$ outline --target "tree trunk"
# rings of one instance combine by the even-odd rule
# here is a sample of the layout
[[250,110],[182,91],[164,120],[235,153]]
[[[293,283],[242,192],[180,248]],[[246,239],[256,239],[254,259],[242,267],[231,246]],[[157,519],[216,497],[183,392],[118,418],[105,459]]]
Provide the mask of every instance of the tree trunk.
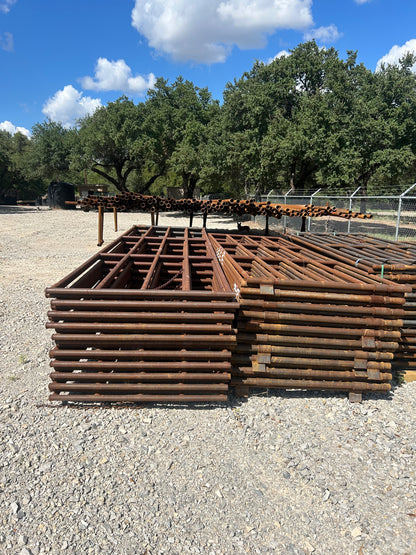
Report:
[[92,171],[99,175],[108,181],[116,187],[118,191],[123,192],[127,191],[126,182],[126,180],[122,178],[119,180],[116,179],[102,170],[96,167],[91,167],[91,171]]
[[141,187],[135,190],[140,194],[142,194],[148,191],[150,187],[157,179],[163,175],[161,172],[160,174],[154,175]]
[[193,198],[193,194],[195,187],[198,178],[196,178],[189,173],[183,170],[182,173],[182,185],[184,193],[184,198]]
[[188,198],[193,198],[196,185],[199,179],[198,177],[191,175],[189,179],[188,186]]

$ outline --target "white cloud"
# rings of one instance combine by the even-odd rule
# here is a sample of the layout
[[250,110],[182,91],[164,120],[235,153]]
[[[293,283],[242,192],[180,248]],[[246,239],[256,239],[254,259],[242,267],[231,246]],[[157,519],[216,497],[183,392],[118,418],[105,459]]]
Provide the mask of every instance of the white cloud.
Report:
[[279,52],[274,56],[268,59],[265,63],[266,63],[267,66],[275,60],[281,57],[286,57],[290,56],[290,52],[286,50],[283,50]]
[[309,40],[315,39],[319,42],[326,44],[338,40],[342,35],[334,24],[332,24],[326,27],[323,26],[315,29],[311,29],[304,34],[303,38],[308,41]]
[[94,78],[88,76],[80,79],[80,83],[84,89],[102,91],[115,90],[133,94],[142,95],[148,89],[153,87],[156,81],[155,74],[151,73],[146,77],[138,75],[133,78],[131,69],[124,60],[120,59],[116,61],[110,61],[105,58],[99,58],[96,63]]
[[170,55],[176,60],[190,60],[202,63],[224,62],[234,45],[244,49],[264,47],[267,35],[274,33],[278,29],[305,29],[313,24],[311,10],[312,0],[192,0],[136,0],[132,15],[132,25],[147,38],[151,47],[157,50]]
[[0,124],[0,130],[5,131],[6,131],[12,135],[19,132],[20,133],[28,137],[30,137],[31,134],[29,130],[23,127],[17,126],[17,127],[9,121],[6,120],[1,123]]
[[[376,71],[381,69],[381,64],[388,65],[397,65],[400,59],[404,57],[409,52],[416,55],[416,39],[411,39],[401,46],[397,45],[394,45],[387,54],[377,61]],[[413,67],[413,71],[416,71],[416,63]]]
[[75,120],[91,114],[102,105],[99,98],[83,97],[83,93],[78,91],[71,85],[67,85],[61,90],[57,91],[53,97],[48,99],[44,105],[42,111],[45,115],[53,121],[59,122],[66,127],[68,127],[75,123]]
[[0,0],[0,12],[4,13],[8,13],[10,10],[11,6],[13,6],[16,2],[18,0]]
[[361,5],[362,4],[367,3],[372,1],[370,0],[355,0],[356,3]]
[[14,48],[14,41],[13,36],[12,34],[8,32],[4,32],[2,35],[0,32],[0,48],[8,52],[13,52]]

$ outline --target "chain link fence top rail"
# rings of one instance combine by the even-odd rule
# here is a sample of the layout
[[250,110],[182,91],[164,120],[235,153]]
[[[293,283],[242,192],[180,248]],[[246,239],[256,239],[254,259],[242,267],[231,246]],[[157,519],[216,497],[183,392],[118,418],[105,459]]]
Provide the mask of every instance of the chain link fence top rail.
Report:
[[[366,220],[355,218],[347,220],[331,216],[319,218],[308,218],[306,230],[315,233],[328,233],[332,234],[347,233],[361,233],[376,237],[393,240],[416,240],[416,196],[412,195],[370,196],[360,196],[354,193],[348,196],[327,195],[319,191],[313,194],[299,195],[270,194],[261,196],[261,201],[267,201],[278,204],[313,204],[319,206],[324,206],[328,204],[337,208],[370,214],[374,217]],[[277,231],[301,232],[302,218],[283,217],[279,220],[271,218],[269,224],[270,228]],[[264,226],[264,217],[257,217],[255,221]],[[407,190],[413,189],[414,185]]]

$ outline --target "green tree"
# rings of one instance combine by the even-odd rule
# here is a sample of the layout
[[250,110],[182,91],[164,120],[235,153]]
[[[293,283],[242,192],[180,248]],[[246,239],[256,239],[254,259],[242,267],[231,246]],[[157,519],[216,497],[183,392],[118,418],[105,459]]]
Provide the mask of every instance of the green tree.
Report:
[[12,136],[6,131],[0,130],[0,202],[4,202],[6,198],[14,194],[14,186],[15,176],[13,170],[11,161],[12,149]]
[[[399,66],[387,66],[374,73],[362,66],[351,65],[348,83],[339,84],[336,93],[326,99],[329,103],[327,110],[333,120],[334,131],[326,148],[325,163],[321,164],[318,176],[320,182],[337,187],[346,186],[350,188],[361,187],[360,194],[365,195],[372,189],[376,194],[378,184],[387,182],[396,183],[414,169],[416,141],[414,121],[416,116],[416,79],[410,69],[414,61],[412,57],[406,57]],[[362,210],[366,209],[363,202]]]
[[151,152],[158,158],[153,162],[166,171],[172,171],[180,177],[184,191],[185,197],[192,197],[196,186],[203,179],[207,145],[209,134],[208,128],[219,112],[219,101],[213,100],[207,88],[200,89],[191,82],[180,77],[170,86],[166,80],[158,79],[153,90],[149,91],[146,104],[147,114],[145,126]]
[[[142,192],[146,191],[162,172],[153,164],[149,155],[149,143],[144,133],[143,126],[146,112],[146,108],[143,103],[136,105],[126,97],[122,97],[98,109],[92,115],[81,120],[78,135],[78,142],[72,154],[73,167],[80,169],[88,169],[111,183],[120,191],[127,191],[129,176],[134,172],[138,173],[137,185]],[[145,171],[153,170],[151,176],[144,183],[142,178]]]
[[27,163],[31,166],[30,170],[31,174],[40,178],[54,179],[58,181],[68,176],[70,169],[70,158],[74,143],[76,132],[74,129],[66,129],[60,123],[49,120],[42,123],[38,123],[33,126],[32,131],[30,159]]
[[346,61],[342,60],[335,49],[322,50],[312,41],[300,45],[287,56],[278,58],[268,65],[256,61],[251,71],[226,87],[224,95],[223,120],[226,132],[223,137],[229,149],[223,163],[225,172],[234,180],[240,180],[243,188],[248,183],[256,190],[292,185],[293,190],[301,193],[317,186],[329,186],[337,190],[360,186],[364,194],[375,180],[396,180],[412,171],[416,146],[414,121],[416,116],[415,75],[410,71],[415,59],[407,55],[398,66],[388,66],[374,73],[356,62],[356,53],[349,51]]
[[33,200],[43,194],[46,188],[45,183],[38,177],[31,172],[31,157],[32,141],[22,134],[18,133],[11,135],[5,131],[0,131],[0,202],[9,202],[14,199]]
[[227,138],[233,145],[238,140],[239,147],[229,154],[229,166],[232,174],[242,176],[244,187],[247,180],[255,191],[261,191],[267,188],[288,186],[290,182],[295,191],[303,192],[316,184],[316,173],[324,159],[324,143],[327,135],[333,132],[329,115],[325,108],[327,102],[325,98],[331,91],[331,83],[343,78],[342,74],[348,70],[348,60],[345,64],[334,49],[322,50],[312,41],[300,45],[287,56],[279,57],[269,64],[256,62],[250,72],[244,74],[239,80],[227,85],[224,95],[224,105],[225,125],[231,137]]

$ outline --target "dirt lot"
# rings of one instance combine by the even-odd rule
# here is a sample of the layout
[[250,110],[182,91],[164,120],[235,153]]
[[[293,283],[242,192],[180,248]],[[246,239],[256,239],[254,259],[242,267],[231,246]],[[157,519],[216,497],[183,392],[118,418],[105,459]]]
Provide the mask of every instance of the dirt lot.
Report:
[[[227,403],[198,406],[140,405],[134,408],[53,408],[48,401],[50,331],[44,328],[49,302],[43,292],[97,251],[97,214],[92,212],[11,209],[0,212],[0,554],[19,555],[51,553],[136,555],[193,553],[208,554],[310,554],[383,555],[416,553],[416,382],[395,388],[388,396],[368,394],[361,405],[350,404],[345,394],[293,391],[260,391],[245,401],[231,397]],[[150,224],[150,215],[119,214],[119,232],[114,232],[112,214],[106,214],[104,236],[107,243],[136,223]],[[189,222],[180,215],[161,215],[160,225],[184,226]],[[226,218],[209,218],[209,226],[237,228],[234,222]]]

